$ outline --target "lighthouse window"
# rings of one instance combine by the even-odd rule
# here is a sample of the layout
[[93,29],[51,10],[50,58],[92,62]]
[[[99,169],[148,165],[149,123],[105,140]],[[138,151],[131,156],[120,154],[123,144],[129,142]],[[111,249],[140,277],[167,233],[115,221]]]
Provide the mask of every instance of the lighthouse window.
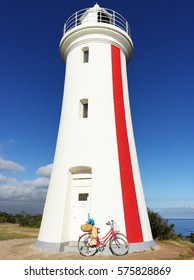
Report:
[[83,118],[87,118],[88,116],[88,103],[84,104],[83,105]]
[[79,193],[79,195],[78,200],[81,201],[87,201],[87,199],[89,195],[89,193]]
[[89,61],[89,49],[88,48],[84,48],[83,51],[83,61],[84,63],[88,63]]
[[106,23],[110,24],[111,23],[111,19],[110,16],[106,15],[105,13],[99,12],[98,13],[98,22]]
[[80,109],[81,113],[81,117],[84,118],[88,118],[88,99],[84,99],[80,100],[80,106],[81,108]]

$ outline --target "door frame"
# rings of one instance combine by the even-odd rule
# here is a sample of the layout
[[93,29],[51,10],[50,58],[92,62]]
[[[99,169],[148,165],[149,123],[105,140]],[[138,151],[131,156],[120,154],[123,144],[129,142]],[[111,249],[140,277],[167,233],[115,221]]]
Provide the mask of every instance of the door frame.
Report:
[[[75,222],[73,213],[75,213],[75,211],[73,208],[73,200],[74,202],[73,194],[75,190],[75,187],[78,191],[80,187],[81,188],[88,188],[90,196],[89,199],[89,207],[91,211],[91,206],[92,186],[92,171],[91,167],[87,166],[79,166],[68,169],[70,170],[69,174],[71,178],[69,187],[70,189],[70,221],[69,234],[70,240],[74,241],[75,239],[75,235],[77,238],[76,237],[76,241],[80,233],[80,229],[81,223],[84,223],[85,221],[86,220],[80,221],[80,225],[76,225],[76,229],[75,230],[75,226],[74,222]],[[82,185],[82,180],[88,180],[88,184],[86,186]],[[83,217],[83,219],[88,218],[90,217]]]

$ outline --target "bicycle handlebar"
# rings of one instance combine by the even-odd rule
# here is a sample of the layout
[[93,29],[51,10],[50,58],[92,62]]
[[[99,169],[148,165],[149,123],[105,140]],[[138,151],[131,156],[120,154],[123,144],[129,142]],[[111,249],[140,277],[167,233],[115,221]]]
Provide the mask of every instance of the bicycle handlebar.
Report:
[[111,220],[107,222],[106,225],[109,225],[111,228],[112,229],[116,232],[119,232],[120,230],[120,228],[114,220]]
[[114,220],[111,220],[107,222],[106,225],[108,225],[112,228],[114,228],[114,224],[116,224]]

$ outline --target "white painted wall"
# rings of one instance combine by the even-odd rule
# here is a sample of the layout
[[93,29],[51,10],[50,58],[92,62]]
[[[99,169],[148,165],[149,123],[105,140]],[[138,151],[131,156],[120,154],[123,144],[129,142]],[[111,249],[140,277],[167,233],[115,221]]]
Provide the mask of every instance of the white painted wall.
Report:
[[[70,204],[66,196],[70,197],[70,190],[68,190],[68,172],[71,167],[80,166],[88,166],[92,168],[92,190],[91,215],[95,220],[97,225],[102,229],[103,234],[108,228],[105,224],[109,219],[114,219],[120,223],[123,232],[125,230],[120,182],[116,136],[112,87],[111,52],[111,45],[102,43],[91,43],[89,44],[84,44],[74,49],[68,54],[66,71],[64,95],[60,125],[53,170],[50,182],[45,209],[44,216],[47,220],[45,226],[41,227],[39,239],[44,238],[45,241],[53,240],[60,242],[63,235],[63,242],[71,240],[68,226],[71,222],[65,222],[63,217],[64,213],[69,213]],[[89,102],[88,118],[84,119],[79,117],[79,99],[87,98]],[[89,63],[82,64],[82,47],[89,47]],[[61,228],[64,227],[62,236],[58,236],[56,228]],[[80,224],[85,222],[86,217],[83,217]],[[81,233],[78,226],[77,233],[77,237]]]

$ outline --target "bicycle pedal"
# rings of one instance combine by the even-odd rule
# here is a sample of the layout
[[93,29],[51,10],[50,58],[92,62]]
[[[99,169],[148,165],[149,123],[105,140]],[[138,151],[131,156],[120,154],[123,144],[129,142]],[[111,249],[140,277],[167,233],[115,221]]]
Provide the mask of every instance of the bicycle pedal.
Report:
[[98,251],[103,252],[104,251],[104,247],[103,246],[99,246],[101,247],[98,247]]

